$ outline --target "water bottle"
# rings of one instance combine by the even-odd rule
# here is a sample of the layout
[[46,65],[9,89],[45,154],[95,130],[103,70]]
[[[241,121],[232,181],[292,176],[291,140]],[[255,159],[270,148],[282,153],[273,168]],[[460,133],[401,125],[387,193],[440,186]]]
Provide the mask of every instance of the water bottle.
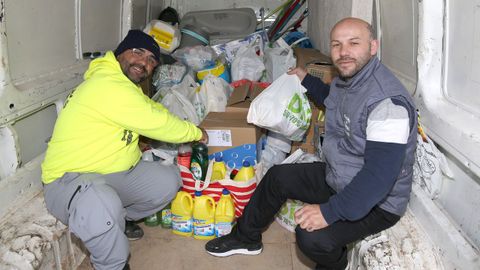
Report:
[[196,142],[192,144],[192,154],[190,166],[190,169],[194,178],[197,180],[205,181],[206,174],[208,167],[208,148],[206,144],[200,142]]
[[217,155],[216,157],[215,155],[215,160],[213,164],[213,168],[212,172],[211,181],[221,180],[225,179],[226,173],[226,166],[223,160],[222,156]]
[[238,172],[235,176],[234,179],[236,181],[247,181],[251,179],[255,176],[255,172],[254,169],[246,159],[242,164],[243,166]]
[[192,152],[192,148],[190,144],[191,143],[183,143],[185,144],[181,144],[178,149],[177,164],[180,165],[181,165],[187,168],[191,168],[190,167]]

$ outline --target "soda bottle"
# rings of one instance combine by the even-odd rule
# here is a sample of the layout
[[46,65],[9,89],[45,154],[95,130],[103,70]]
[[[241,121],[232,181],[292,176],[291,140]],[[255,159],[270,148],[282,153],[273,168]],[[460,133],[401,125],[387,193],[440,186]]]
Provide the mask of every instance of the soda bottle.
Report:
[[246,159],[242,164],[243,166],[238,172],[235,176],[234,179],[236,181],[247,181],[251,179],[255,176],[255,172],[254,169]]
[[225,178],[226,172],[226,166],[223,160],[222,156],[216,155],[215,158],[215,160],[213,164],[213,168],[212,172],[211,179],[212,182],[216,180],[222,180]]
[[194,178],[197,180],[205,181],[206,174],[208,167],[208,149],[207,145],[201,142],[194,142],[192,145],[192,156],[190,165],[190,169]]
[[190,167],[192,152],[192,148],[190,144],[191,143],[184,143],[180,145],[178,149],[177,164],[180,165],[181,165],[187,168],[191,168]]
[[221,196],[217,204],[215,212],[215,235],[218,237],[229,234],[231,232],[232,226],[235,216],[235,210],[233,198],[231,196],[229,191],[225,188],[224,188]]
[[170,228],[172,227],[171,210],[171,203],[168,204],[168,205],[163,208],[160,212],[160,223],[163,228]]
[[196,191],[195,193],[193,213],[193,235],[195,239],[201,239],[206,240],[213,239],[215,236],[214,224],[215,210],[215,202],[212,197],[206,195],[202,195],[202,191]]

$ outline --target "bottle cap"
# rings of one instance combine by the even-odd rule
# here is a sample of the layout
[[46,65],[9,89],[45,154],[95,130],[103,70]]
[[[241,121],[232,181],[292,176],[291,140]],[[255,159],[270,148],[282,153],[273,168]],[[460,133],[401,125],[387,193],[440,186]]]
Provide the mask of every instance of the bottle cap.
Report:
[[222,194],[225,195],[226,195],[230,194],[229,190],[225,188],[222,190]]
[[246,160],[244,160],[242,165],[244,166],[242,167],[249,167],[250,166],[250,162]]
[[223,157],[220,155],[215,155],[215,162],[222,162],[223,161]]
[[202,191],[195,191],[194,196],[195,194],[195,198],[196,197],[202,196]]

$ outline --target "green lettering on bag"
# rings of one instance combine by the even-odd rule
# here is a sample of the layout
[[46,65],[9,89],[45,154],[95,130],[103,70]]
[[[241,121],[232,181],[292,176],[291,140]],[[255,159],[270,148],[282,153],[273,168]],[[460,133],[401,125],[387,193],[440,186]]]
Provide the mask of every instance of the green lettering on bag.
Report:
[[291,99],[290,102],[288,106],[288,110],[289,110],[294,113],[300,113],[302,108],[302,101],[297,93],[295,93]]

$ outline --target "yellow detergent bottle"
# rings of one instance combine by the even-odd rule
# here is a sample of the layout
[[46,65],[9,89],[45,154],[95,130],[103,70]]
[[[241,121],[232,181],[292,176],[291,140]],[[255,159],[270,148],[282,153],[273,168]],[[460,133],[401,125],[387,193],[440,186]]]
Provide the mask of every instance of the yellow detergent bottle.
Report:
[[209,240],[215,238],[214,228],[215,202],[212,197],[206,195],[202,195],[201,191],[196,191],[195,193],[193,213],[193,234],[195,239]]
[[215,160],[213,164],[213,168],[211,177],[211,181],[223,180],[225,178],[226,172],[226,166],[223,160],[222,156],[215,156]]
[[234,202],[228,190],[224,188],[221,197],[218,202],[215,212],[215,233],[216,237],[220,237],[226,235],[230,233],[232,229],[232,224],[234,220],[235,216],[235,211]]
[[187,192],[183,191],[179,191],[176,196],[172,203],[171,211],[172,227],[172,232],[175,234],[185,236],[191,236],[193,232],[193,222],[192,218],[193,208],[193,200],[191,195]]
[[234,178],[235,181],[247,181],[251,179],[255,176],[255,172],[254,169],[246,159],[242,164],[243,166],[237,173]]

